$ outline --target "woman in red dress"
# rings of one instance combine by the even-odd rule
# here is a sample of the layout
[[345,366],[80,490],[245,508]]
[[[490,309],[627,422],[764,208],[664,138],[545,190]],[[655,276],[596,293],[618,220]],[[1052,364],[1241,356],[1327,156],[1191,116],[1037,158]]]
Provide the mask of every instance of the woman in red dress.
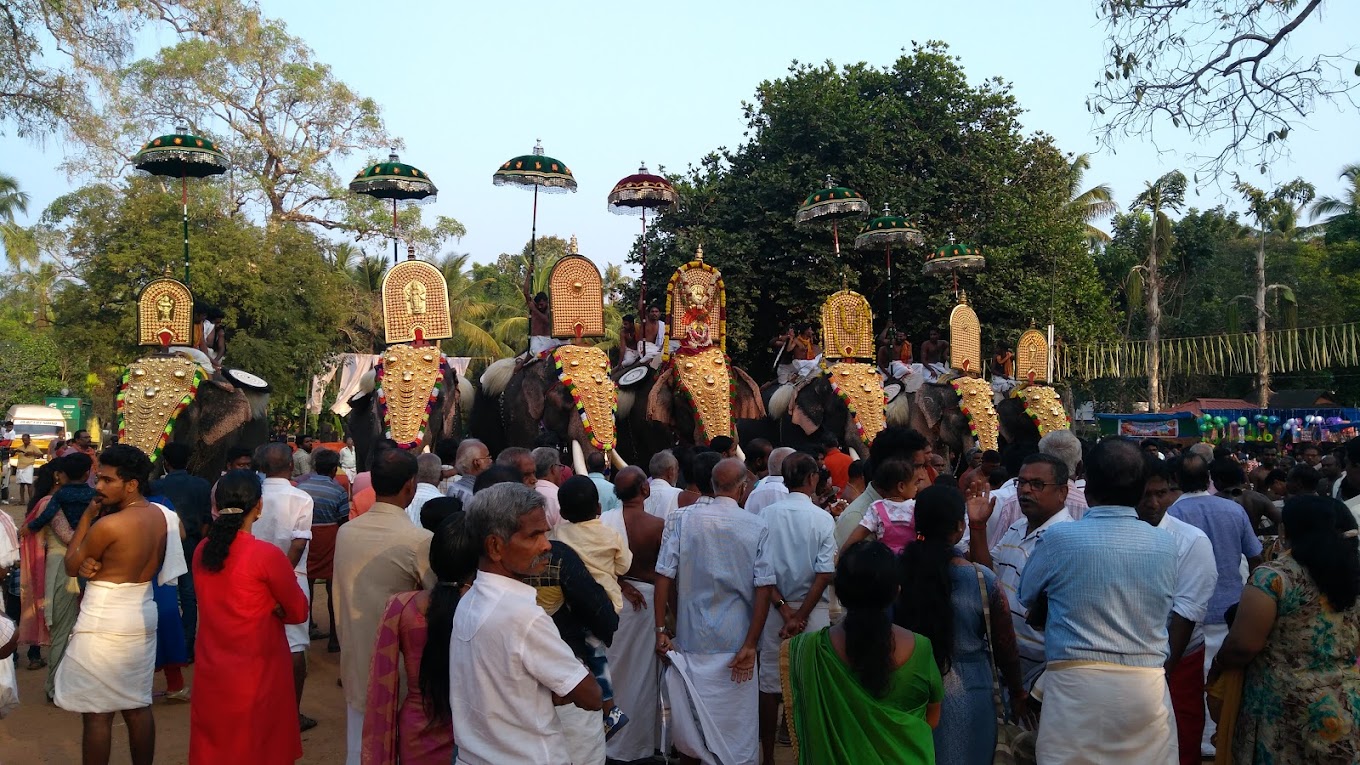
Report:
[[196,650],[195,688],[191,703],[190,765],[281,765],[293,763],[303,755],[294,694],[292,662],[283,625],[302,623],[308,619],[308,602],[285,555],[271,544],[255,539],[249,531],[261,512],[261,485],[256,473],[237,469],[220,478],[214,494],[219,515],[195,553],[193,563],[194,584],[199,604],[199,634]]

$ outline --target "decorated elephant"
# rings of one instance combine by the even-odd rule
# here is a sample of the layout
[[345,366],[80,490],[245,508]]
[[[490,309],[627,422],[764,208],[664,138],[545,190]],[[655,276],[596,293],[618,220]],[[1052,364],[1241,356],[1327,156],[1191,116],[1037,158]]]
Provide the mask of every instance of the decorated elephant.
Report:
[[554,361],[550,358],[533,359],[519,366],[516,359],[502,359],[490,365],[481,377],[471,420],[470,435],[484,441],[493,455],[508,447],[532,447],[543,431],[553,433],[561,445],[572,445],[573,454],[585,455],[601,451],[582,417],[572,393],[564,383]]
[[826,376],[820,374],[797,385],[770,385],[762,390],[767,416],[778,432],[774,443],[795,448],[818,444],[824,433],[832,434],[847,450],[866,458],[868,448],[846,402],[833,388]]
[[1034,443],[1050,430],[1069,428],[1071,407],[1070,390],[1040,385],[1030,385],[1017,388],[999,400],[996,405],[1000,435],[1008,443]]
[[201,382],[194,400],[179,414],[169,440],[187,444],[193,449],[187,471],[213,482],[220,475],[225,466],[227,450],[237,446],[253,449],[267,442],[270,430],[268,417],[269,385],[261,378],[238,370],[228,369]]
[[[428,404],[428,423],[417,443],[404,445],[419,451],[427,447],[432,448],[437,442],[448,437],[462,436],[463,421],[467,416],[465,402],[471,402],[474,394],[470,381],[460,377],[450,366],[444,364],[439,383],[436,387],[433,401]],[[389,436],[390,426],[383,416],[384,403],[380,400],[375,373],[370,373],[361,380],[361,390],[349,400],[351,409],[346,419],[348,433],[355,441],[356,462],[360,470],[366,470],[375,444],[381,439]]]
[[[615,376],[620,385],[617,419],[620,456],[629,463],[645,467],[655,453],[675,446],[704,444],[709,441],[688,395],[677,395],[676,377],[669,366],[655,372],[644,366],[635,366]],[[754,437],[769,437],[769,431],[763,424],[765,409],[759,388],[751,377],[742,369],[732,366],[731,419],[737,440],[742,443]]]

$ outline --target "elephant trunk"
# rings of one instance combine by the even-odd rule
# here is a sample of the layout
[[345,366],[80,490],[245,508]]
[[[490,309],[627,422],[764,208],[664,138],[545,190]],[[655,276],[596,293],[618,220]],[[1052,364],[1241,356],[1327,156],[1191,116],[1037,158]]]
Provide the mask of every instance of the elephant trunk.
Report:
[[578,440],[573,439],[571,442],[572,468],[577,475],[587,475],[588,473],[584,458],[584,453],[581,445]]

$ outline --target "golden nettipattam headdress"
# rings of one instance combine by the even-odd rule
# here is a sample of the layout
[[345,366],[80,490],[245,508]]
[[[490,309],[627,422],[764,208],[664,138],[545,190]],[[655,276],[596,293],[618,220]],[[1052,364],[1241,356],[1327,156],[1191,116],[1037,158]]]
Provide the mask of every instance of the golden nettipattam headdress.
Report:
[[443,382],[448,372],[447,362],[436,346],[417,347],[400,344],[388,347],[382,354],[375,370],[379,408],[387,437],[393,439],[403,448],[411,448],[424,442],[426,428],[433,406],[441,394]]
[[387,344],[434,340],[453,337],[446,280],[441,271],[434,265],[408,255],[408,259],[392,267],[384,277],[382,287],[385,337]]
[[592,261],[579,254],[576,237],[572,236],[567,254],[554,265],[549,281],[549,295],[552,319],[551,335],[558,338],[595,337],[604,336],[603,313],[603,291],[601,275]]
[[129,365],[119,390],[116,403],[119,441],[137,447],[155,461],[171,434],[176,418],[195,398],[200,384],[206,376],[206,371],[191,359],[180,355],[157,355],[137,360]]
[[982,357],[980,323],[976,313],[966,302],[966,295],[960,292],[958,305],[952,310],[949,318],[950,334],[950,364],[953,369],[967,376],[980,376],[982,371]]
[[138,297],[138,344],[144,346],[193,345],[193,297],[189,287],[167,275],[151,281],[143,288]]
[[872,359],[875,355],[874,340],[872,332],[873,317],[869,304],[864,296],[847,288],[832,294],[824,303],[822,310],[822,324],[824,340],[824,354],[827,359]]
[[668,282],[666,312],[669,317],[666,346],[663,350],[663,356],[670,357],[670,341],[677,341],[681,352],[697,352],[713,346],[725,353],[726,315],[725,289],[721,273],[703,260],[703,249],[698,247],[695,260],[679,267]]
[[571,395],[581,417],[584,428],[594,447],[606,453],[616,447],[615,417],[617,409],[618,388],[611,376],[611,366],[607,355],[599,346],[563,345],[552,350],[550,357],[554,362],[560,379]]
[[1031,384],[1048,382],[1048,368],[1049,350],[1046,336],[1036,329],[1030,328],[1021,335],[1018,343],[1016,357],[1016,379]]

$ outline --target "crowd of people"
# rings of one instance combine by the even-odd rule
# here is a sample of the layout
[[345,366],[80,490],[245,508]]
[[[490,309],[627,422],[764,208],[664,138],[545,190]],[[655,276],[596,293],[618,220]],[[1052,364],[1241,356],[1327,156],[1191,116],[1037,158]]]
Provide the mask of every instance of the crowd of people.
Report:
[[[0,513],[0,568],[20,568],[18,624],[0,617],[0,656],[25,650],[30,670],[47,669],[46,700],[83,716],[84,762],[108,762],[115,714],[122,715],[134,764],[154,759],[153,676],[165,672],[165,703],[190,703],[190,763],[292,763],[303,755],[301,732],[318,724],[303,711],[308,646],[319,638],[340,655],[348,763],[632,763],[673,751],[685,762],[773,764],[780,746],[790,745],[799,763],[990,763],[1001,749],[1041,763],[1313,763],[1360,763],[1360,547],[1360,439],[1329,453],[1313,443],[1254,458],[1205,443],[1188,447],[1111,438],[1090,444],[1063,429],[998,452],[970,451],[954,467],[916,430],[892,427],[878,434],[862,462],[825,438],[797,449],[751,440],[740,453],[732,439],[659,452],[646,464],[609,472],[599,452],[572,471],[555,445],[491,451],[477,439],[450,440],[419,456],[387,440],[371,445],[366,466],[305,436],[233,453],[216,484],[188,473],[189,449],[172,443],[163,451],[164,474],[152,480],[152,460],[134,447],[114,445],[93,456],[77,444],[36,471],[23,523],[11,530]],[[311,598],[324,583],[328,632],[319,629]]]

